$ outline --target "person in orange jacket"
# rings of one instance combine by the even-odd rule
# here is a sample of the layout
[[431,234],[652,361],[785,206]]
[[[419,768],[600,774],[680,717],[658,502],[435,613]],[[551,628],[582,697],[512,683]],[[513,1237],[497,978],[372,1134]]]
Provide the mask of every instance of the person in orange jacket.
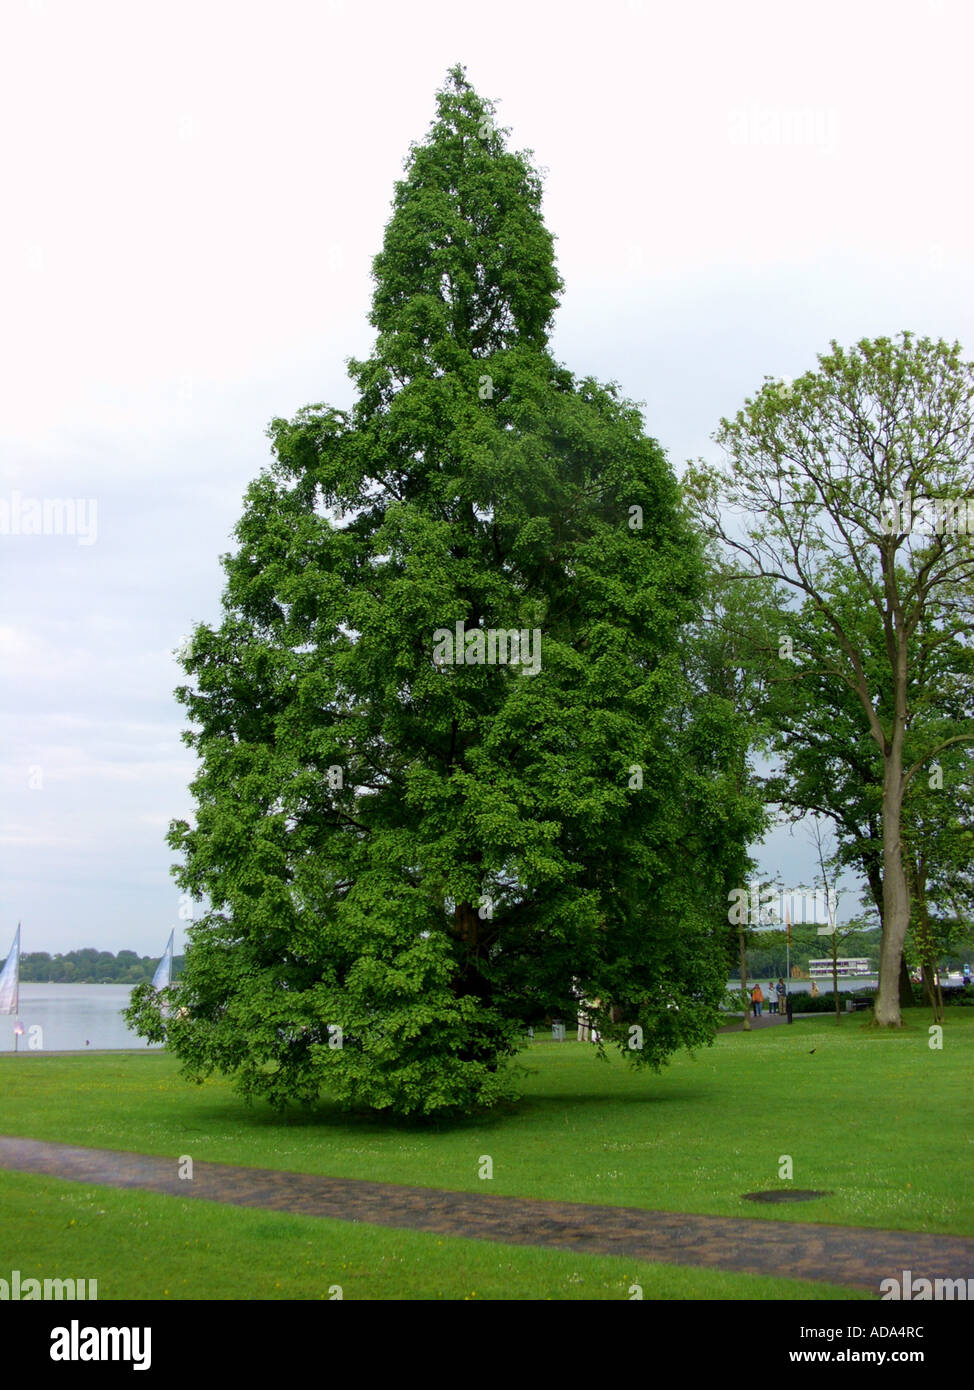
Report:
[[764,996],[759,982],[752,991],[751,996],[755,1017],[761,1017]]

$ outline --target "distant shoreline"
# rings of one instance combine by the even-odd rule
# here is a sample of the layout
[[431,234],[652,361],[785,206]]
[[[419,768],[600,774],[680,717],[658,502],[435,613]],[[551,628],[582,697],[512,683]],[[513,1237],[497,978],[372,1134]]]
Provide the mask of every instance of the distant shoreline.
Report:
[[126,988],[131,990],[144,982],[89,980],[75,980],[71,981],[55,980],[25,980],[21,977],[20,984],[21,991],[25,988],[41,988],[54,987],[61,988],[78,986],[86,988],[99,987]]
[[16,1053],[0,1050],[0,1058],[12,1056],[41,1058],[46,1057],[63,1057],[78,1056],[143,1054],[147,1052],[162,1052],[166,1050],[164,1044],[145,1044],[140,1046],[111,1048],[50,1049],[39,1049],[32,1052],[26,1049],[19,1049]]
[[151,983],[151,977],[134,981],[128,980],[97,980],[88,978],[84,979],[65,980],[51,979],[42,980],[32,979],[25,979],[22,973],[20,980],[21,987],[28,986],[46,986],[50,985],[63,986],[83,986],[87,987],[98,986],[126,987],[132,989],[143,983]]

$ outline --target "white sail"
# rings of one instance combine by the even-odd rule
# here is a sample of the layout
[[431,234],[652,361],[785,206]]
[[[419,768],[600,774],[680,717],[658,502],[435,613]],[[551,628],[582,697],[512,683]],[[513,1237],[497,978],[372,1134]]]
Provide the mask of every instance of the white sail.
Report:
[[158,965],[152,980],[152,987],[157,991],[168,987],[171,982],[174,935],[174,931],[171,931],[165,952]]
[[0,973],[0,1014],[17,1014],[19,1007],[19,967],[20,945],[20,923],[17,930],[3,969]]

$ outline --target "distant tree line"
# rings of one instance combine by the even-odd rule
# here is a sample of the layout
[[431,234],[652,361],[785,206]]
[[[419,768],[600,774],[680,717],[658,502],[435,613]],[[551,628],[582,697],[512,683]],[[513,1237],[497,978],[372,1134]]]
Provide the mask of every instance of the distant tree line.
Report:
[[[31,952],[21,954],[20,965],[21,983],[105,983],[136,984],[151,981],[161,957],[140,956],[132,950],[122,950],[115,954],[89,947],[64,953]],[[184,956],[174,956],[173,976],[182,971]]]
[[[785,930],[763,930],[754,933],[747,949],[748,966],[751,975],[785,975],[787,956],[787,939]],[[793,924],[790,957],[791,964],[807,974],[810,959],[820,959],[830,956],[831,940],[826,936],[819,936],[813,924]],[[868,957],[872,971],[878,968],[880,940],[878,930],[847,933],[840,927],[839,957]]]

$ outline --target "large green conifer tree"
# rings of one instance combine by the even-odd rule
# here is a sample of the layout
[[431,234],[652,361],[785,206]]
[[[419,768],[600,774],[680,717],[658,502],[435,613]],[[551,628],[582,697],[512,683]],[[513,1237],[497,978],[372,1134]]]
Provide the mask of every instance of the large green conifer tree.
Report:
[[374,271],[374,353],[349,367],[358,395],[350,413],[318,405],[271,425],[275,462],[249,489],[218,628],[198,627],[184,662],[195,683],[182,689],[200,762],[195,826],[174,822],[169,842],[186,856],[178,880],[209,909],[191,929],[187,967],[165,1020],[143,990],[131,1015],[147,1035],[165,1033],[192,1075],[231,1071],[245,1091],[281,1103],[326,1091],[343,1101],[397,1114],[449,1114],[489,1105],[511,1092],[509,1068],[526,1026],[557,1015],[571,1024],[583,998],[597,1028],[636,1060],[658,1066],[676,1047],[709,1041],[725,978],[726,890],[744,874],[743,846],[757,815],[735,772],[742,744],[732,709],[700,701],[690,713],[678,642],[696,608],[702,563],[667,462],[631,403],[556,364],[546,347],[560,282],[540,210],[541,182],[525,156],[512,153],[460,68],[452,70],[427,141],[412,148]]

